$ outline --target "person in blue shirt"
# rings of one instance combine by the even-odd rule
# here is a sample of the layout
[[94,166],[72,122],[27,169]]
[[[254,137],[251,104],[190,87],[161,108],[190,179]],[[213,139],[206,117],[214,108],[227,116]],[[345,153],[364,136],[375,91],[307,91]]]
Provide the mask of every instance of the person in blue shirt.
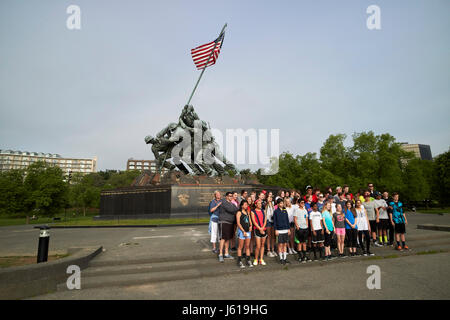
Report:
[[289,240],[290,231],[290,227],[288,214],[286,209],[284,206],[284,201],[280,197],[277,201],[277,208],[274,212],[273,217],[273,221],[275,232],[275,234],[278,238],[278,252],[280,259],[281,264],[285,265],[287,263],[291,263],[287,259],[286,247]]
[[345,212],[345,224],[347,241],[347,245],[349,248],[349,255],[352,257],[356,256],[357,243],[357,239],[358,233],[356,222],[354,210],[352,201],[347,201],[345,205],[344,214]]
[[[389,203],[389,208],[392,210],[389,214],[391,223],[395,230],[395,236],[397,244],[397,250],[401,251],[404,250],[409,250],[409,248],[405,242],[405,236],[406,230],[405,225],[407,224],[407,220],[403,210],[403,204],[399,200],[399,193],[393,193],[393,201]],[[402,242],[402,245],[400,245],[400,238]]]
[[208,208],[208,212],[210,217],[208,232],[211,234],[212,252],[217,254],[219,252],[216,246],[216,244],[219,240],[218,226],[219,218],[219,209],[222,203],[221,194],[217,189],[214,193],[214,198],[210,203]]
[[334,224],[333,219],[331,215],[331,203],[327,202],[324,206],[323,208],[322,215],[324,230],[324,236],[325,240],[324,244],[325,250],[325,260],[328,261],[332,259],[331,254],[331,243],[333,236],[335,227]]

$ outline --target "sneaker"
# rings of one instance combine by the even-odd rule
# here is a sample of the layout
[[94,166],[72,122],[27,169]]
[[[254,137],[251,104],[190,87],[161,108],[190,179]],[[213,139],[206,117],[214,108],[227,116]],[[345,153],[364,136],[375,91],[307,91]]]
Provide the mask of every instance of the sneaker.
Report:
[[292,250],[290,247],[287,252],[287,254],[293,254],[292,251]]
[[406,244],[403,248],[405,250],[409,250],[409,248]]
[[286,264],[286,260],[284,259],[282,259],[281,262],[282,265],[285,265]]
[[312,260],[308,257],[306,257],[305,260],[305,262],[311,262]]
[[307,262],[307,258],[305,257],[304,256],[301,260],[301,261],[298,262],[305,263]]
[[383,245],[377,242],[376,242],[373,244],[377,247],[382,247]]
[[224,260],[224,259],[223,255],[219,255],[218,257],[220,263],[221,261],[223,264]]
[[265,261],[262,259],[261,259],[259,263],[261,265],[266,265]]
[[218,249],[214,249],[211,251],[215,254],[218,254],[219,252],[219,250]]
[[253,265],[250,260],[247,260],[247,263],[250,268],[253,268]]
[[245,266],[243,262],[241,261],[240,260],[238,265],[241,269],[245,268]]
[[258,262],[255,258],[253,264],[254,266],[258,265]]
[[398,246],[397,249],[398,251],[402,251],[402,247],[400,246]]
[[370,256],[375,256],[375,254],[369,251],[368,254]]
[[234,259],[234,257],[228,254],[226,256],[225,254],[223,258],[226,259]]
[[363,254],[363,256],[367,256],[367,252],[364,251]]
[[272,253],[270,252],[272,251],[268,251],[267,254],[268,257],[273,257]]
[[292,249],[293,254],[297,254],[297,251],[294,249]]
[[276,257],[278,256],[276,252],[274,251],[272,251],[273,256]]

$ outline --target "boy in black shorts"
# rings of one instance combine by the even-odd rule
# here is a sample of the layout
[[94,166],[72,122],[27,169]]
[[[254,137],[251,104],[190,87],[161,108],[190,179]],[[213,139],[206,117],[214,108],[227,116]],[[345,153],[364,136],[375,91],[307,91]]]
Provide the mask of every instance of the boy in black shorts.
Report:
[[295,233],[295,241],[297,244],[298,261],[304,263],[311,260],[306,256],[306,242],[308,238],[309,232],[308,213],[305,207],[305,201],[302,199],[300,199],[299,204],[299,208],[295,211],[294,215]]
[[289,240],[290,230],[289,219],[288,214],[286,208],[284,208],[284,203],[282,198],[277,198],[277,204],[278,208],[274,212],[273,216],[273,220],[275,232],[275,234],[278,238],[278,250],[281,264],[285,265],[285,264],[290,262],[287,259],[287,252],[286,248]]
[[317,261],[317,257],[316,252],[319,248],[320,255],[320,259],[323,260],[324,252],[324,238],[323,223],[322,214],[316,210],[318,209],[317,204],[314,203],[312,209],[313,209],[309,216],[310,222],[310,227],[312,234],[312,247],[314,255],[314,261]]

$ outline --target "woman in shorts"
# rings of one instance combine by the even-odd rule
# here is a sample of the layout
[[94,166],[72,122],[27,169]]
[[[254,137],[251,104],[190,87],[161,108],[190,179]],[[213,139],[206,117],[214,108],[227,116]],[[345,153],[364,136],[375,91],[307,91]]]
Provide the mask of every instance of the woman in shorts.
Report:
[[240,204],[240,208],[237,213],[236,217],[238,232],[238,238],[239,240],[237,252],[238,256],[238,260],[237,263],[240,268],[245,268],[245,262],[242,261],[242,250],[245,246],[245,254],[246,252],[245,258],[246,262],[249,267],[253,267],[253,266],[250,260],[250,241],[251,237],[252,225],[250,215],[247,210],[248,206],[248,202],[246,200],[242,200]]
[[264,253],[264,248],[267,235],[266,230],[267,219],[264,212],[262,208],[262,200],[258,199],[255,204],[255,208],[251,214],[254,233],[256,246],[255,251],[255,257],[253,265],[257,265],[258,263],[262,265],[266,265],[263,259]]
[[343,211],[342,212],[342,207],[340,203],[339,202],[336,206],[336,211],[333,215],[333,217],[337,239],[338,256],[342,258],[342,257],[346,257],[344,254],[344,244],[346,232],[345,225],[345,215]]

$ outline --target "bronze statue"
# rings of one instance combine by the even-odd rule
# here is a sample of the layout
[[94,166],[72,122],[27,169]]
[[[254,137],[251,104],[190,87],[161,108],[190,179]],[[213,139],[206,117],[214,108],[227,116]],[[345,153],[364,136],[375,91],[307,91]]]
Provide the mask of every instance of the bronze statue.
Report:
[[[152,145],[152,151],[155,157],[158,172],[164,167],[170,171],[178,169],[189,174],[188,166],[194,175],[200,175],[204,174],[209,176],[218,175],[225,175],[230,171],[234,174],[239,173],[234,165],[226,159],[220,150],[211,133],[209,123],[201,120],[196,113],[192,105],[185,105],[178,120],[178,123],[171,123],[159,132],[156,137],[150,136],[145,137],[145,142]],[[172,161],[176,164],[174,165],[168,161]],[[204,160],[206,154],[207,161]],[[178,153],[181,149],[181,154]],[[183,163],[180,159],[184,160]]]

